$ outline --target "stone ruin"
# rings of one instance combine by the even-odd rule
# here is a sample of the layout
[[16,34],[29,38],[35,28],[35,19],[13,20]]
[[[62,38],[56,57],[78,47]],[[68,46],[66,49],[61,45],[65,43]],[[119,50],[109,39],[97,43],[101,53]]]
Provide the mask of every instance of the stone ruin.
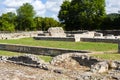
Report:
[[28,32],[20,32],[6,33],[0,33],[0,39],[17,39],[30,37],[34,37],[38,36],[39,32],[41,34],[44,32],[42,31],[30,31]]
[[88,38],[101,37],[103,37],[103,35],[104,34],[100,33],[94,31],[90,31],[80,34],[74,34],[74,37],[87,38]]
[[21,56],[8,57],[0,56],[0,62],[10,62],[21,65],[32,67],[38,68],[46,70],[56,72],[54,73],[69,75],[69,77],[74,78],[74,80],[120,80],[120,62],[118,61],[112,61],[100,60],[87,55],[88,54],[78,53],[68,53],[60,55],[59,55],[53,58],[51,62],[50,60],[50,63],[47,63],[42,60],[38,59],[37,56],[29,54]]
[[63,29],[61,28],[63,27],[53,27],[49,28],[47,32],[45,32],[42,34],[38,34],[38,36],[37,37],[33,37],[34,39],[39,40],[46,40],[61,41],[75,41],[73,42],[87,41],[92,42],[90,41],[94,42],[98,42],[96,41],[103,42],[107,42],[107,41],[111,43],[117,42],[118,39],[120,39],[120,36],[116,36],[108,34],[109,35],[103,35],[103,33],[101,33],[93,31],[89,31],[82,33],[66,33],[68,32],[65,33]]
[[[49,37],[47,38],[53,37],[51,38],[66,38],[66,39],[69,38],[67,39],[72,38],[76,41],[75,42],[81,41],[80,40],[80,38],[90,38],[99,37],[103,37],[103,35],[104,34],[93,31],[91,31],[80,34],[66,34],[62,28],[63,27],[52,27],[48,29],[47,33],[43,33],[46,35],[43,36],[43,35],[39,35],[39,39],[40,38],[46,37],[45,38]],[[67,40],[63,40],[65,41]],[[41,37],[40,36],[41,36],[43,37]],[[54,40],[55,39],[53,39],[53,40]],[[69,41],[69,40],[68,39],[68,41]]]
[[48,29],[48,35],[52,37],[66,37],[66,33],[65,35],[64,31],[62,27],[52,27]]

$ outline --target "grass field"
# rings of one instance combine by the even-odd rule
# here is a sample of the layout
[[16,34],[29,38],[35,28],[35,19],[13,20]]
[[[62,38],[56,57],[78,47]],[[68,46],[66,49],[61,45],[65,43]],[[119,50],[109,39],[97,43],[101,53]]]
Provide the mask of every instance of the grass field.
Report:
[[[86,42],[72,42],[56,41],[47,41],[39,40],[35,40],[31,38],[23,38],[23,39],[7,40],[0,40],[0,43],[4,43],[15,44],[20,44],[34,46],[42,46],[47,47],[62,48],[68,49],[83,50],[98,51],[117,51],[118,47],[118,44],[106,43],[102,43]],[[100,59],[104,59],[115,60],[120,60],[120,54],[116,54],[118,53],[114,54],[94,54],[90,55]],[[24,55],[24,53],[20,53],[7,51],[1,51],[0,49],[0,55],[9,56],[13,56]],[[48,62],[53,59],[52,58],[51,56],[45,56],[39,55],[38,57],[42,59],[47,62]]]
[[89,55],[99,59],[110,60],[120,60],[120,54],[119,53],[115,53],[107,54],[109,53],[105,54],[93,54]]
[[[99,59],[110,60],[120,60],[120,54],[116,53],[113,53],[109,54],[91,54],[89,55]],[[0,50],[0,56],[16,56],[25,55],[25,53],[20,53],[8,51],[4,51]],[[46,62],[48,62],[52,60],[52,57],[50,56],[37,55],[38,57],[39,58],[45,61]]]
[[[8,51],[4,51],[0,50],[0,56],[16,56],[25,55],[25,53],[21,53]],[[50,56],[37,55],[38,57],[39,58],[45,61],[46,62],[48,62],[52,60],[52,57]]]
[[24,38],[22,39],[8,40],[0,40],[0,43],[4,43],[17,44],[29,45],[34,46],[42,46],[47,47],[62,48],[68,49],[83,50],[98,51],[117,51],[117,44],[107,43],[101,43],[87,42],[71,42],[57,41],[47,41],[39,40],[35,40],[31,38]]

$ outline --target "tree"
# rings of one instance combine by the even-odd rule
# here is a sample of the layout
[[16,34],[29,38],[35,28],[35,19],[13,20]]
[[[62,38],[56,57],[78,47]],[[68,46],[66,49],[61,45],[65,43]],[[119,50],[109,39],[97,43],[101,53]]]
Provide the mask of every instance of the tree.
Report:
[[28,3],[23,4],[20,8],[17,9],[17,20],[18,24],[16,28],[16,29],[21,30],[34,30],[35,28],[34,19],[33,19],[35,15],[35,10],[34,12],[33,6]]
[[68,30],[73,30],[84,29],[91,30],[95,29],[99,29],[102,21],[105,15],[105,1],[103,0],[72,0],[71,2],[67,1],[64,1],[62,5],[61,6],[61,11],[60,9],[58,17],[61,22],[66,24],[65,28]]
[[42,18],[44,17],[35,17],[34,20],[34,22],[36,26],[36,30],[44,30],[42,31],[48,30],[48,28],[52,27],[61,26],[61,24],[56,20],[52,18],[48,17]]
[[16,22],[15,21],[16,17],[15,13],[9,12],[5,14],[2,14],[1,18],[0,16],[0,30],[3,31],[11,31],[11,32],[15,30],[15,26]]
[[112,14],[108,14],[104,20],[102,28],[103,30],[107,30],[110,29],[108,30],[115,29],[120,29],[120,22],[119,24],[120,20],[120,14],[118,13],[110,13]]
[[15,28],[14,24],[7,22],[9,21],[4,20],[0,20],[0,31],[8,31],[12,32],[16,29]]
[[60,26],[60,23],[56,20],[52,18],[46,17],[43,19],[42,26],[42,30],[44,30],[44,31],[49,29],[47,28],[53,27]]
[[114,24],[113,22],[114,28],[115,29],[120,29],[120,15],[119,17],[114,19]]
[[42,30],[42,26],[43,20],[45,18],[40,17],[36,17],[35,16],[34,21],[36,28],[36,30]]
[[70,24],[69,14],[70,8],[70,2],[67,0],[65,0],[61,6],[61,10],[59,12],[58,17],[59,19],[62,23],[63,24],[65,25],[65,29],[68,30],[72,30],[72,28]]

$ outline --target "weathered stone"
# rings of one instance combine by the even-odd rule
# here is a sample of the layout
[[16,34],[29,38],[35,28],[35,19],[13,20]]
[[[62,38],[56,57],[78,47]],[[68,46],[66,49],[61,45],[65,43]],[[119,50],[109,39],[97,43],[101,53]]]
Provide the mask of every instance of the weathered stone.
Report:
[[109,61],[109,67],[112,69],[117,69],[118,65],[115,61]]
[[[13,57],[13,59],[14,60],[8,59],[12,57],[7,57],[7,62],[11,60],[12,62],[12,63],[24,65],[24,67],[26,67],[25,65],[30,66],[26,68],[28,68],[32,66],[37,66],[37,74],[40,71],[38,71],[39,69],[38,68],[43,69],[49,72],[50,73],[45,73],[47,74],[42,76],[46,76],[43,78],[39,78],[37,77],[41,77],[42,74],[39,75],[41,76],[39,76],[35,73],[34,73],[30,72],[32,70],[27,70],[27,71],[31,73],[30,74],[29,76],[24,79],[27,80],[26,78],[30,78],[30,80],[37,80],[35,79],[43,80],[55,80],[54,79],[46,79],[47,76],[52,76],[48,74],[55,72],[55,74],[61,75],[65,75],[69,77],[70,78],[72,79],[63,79],[63,78],[59,80],[120,80],[118,79],[120,79],[119,75],[120,77],[120,62],[118,61],[112,61],[106,60],[108,61],[102,60],[101,62],[98,60],[86,55],[83,55],[83,53],[70,53],[66,54],[60,55],[56,57],[55,57],[53,62],[58,63],[56,62],[61,63],[57,65],[59,66],[54,66],[48,63],[43,63],[44,61],[43,62],[41,61],[39,62],[38,57],[37,59],[35,55],[24,55],[23,57],[19,58],[20,56],[16,58],[17,57]],[[92,65],[94,62],[94,64],[95,65],[91,66],[91,70],[90,68],[86,70],[87,69],[81,68],[83,69],[79,69],[79,67],[77,69],[73,69],[73,68],[72,64],[73,66],[75,63],[73,62],[76,60],[76,62],[79,62],[79,65],[77,65],[78,66],[82,67],[80,65],[82,63],[86,64],[82,66],[86,67],[87,66],[88,68],[88,65]],[[23,74],[22,70],[21,70],[17,72],[15,71],[13,71],[9,74],[13,73],[18,75],[16,77],[14,77],[8,78],[9,79],[8,80],[12,80],[13,79],[17,80],[18,79],[22,80],[21,77],[26,76],[26,74],[25,74],[21,76],[21,74]],[[4,70],[0,65],[1,72],[0,73],[0,77],[2,76],[3,72],[8,71],[6,69],[10,68],[9,67]],[[30,76],[33,74],[37,76],[34,77]],[[38,62],[39,64],[36,64],[32,61]],[[62,66],[60,65],[64,63],[66,62],[66,64]],[[0,59],[6,60],[4,58],[0,57]],[[6,78],[2,78],[2,80],[7,80]],[[66,68],[64,67],[68,66],[71,68]],[[100,74],[104,72],[106,72],[108,73]],[[60,79],[59,78],[55,79],[56,80],[58,80]],[[20,77],[18,77],[18,76],[19,73]],[[2,65],[5,67],[7,66]],[[9,63],[11,64],[10,61]],[[75,64],[75,66],[76,68],[76,65]],[[11,67],[10,70],[11,72]],[[36,68],[31,68],[34,69]],[[7,73],[9,72],[6,72],[6,74]],[[73,61],[71,60],[75,60]],[[109,69],[110,67],[110,71]],[[44,72],[42,73],[44,74]],[[13,76],[13,74],[11,75]],[[18,58],[20,59],[17,59]],[[17,69],[18,71],[18,68]],[[15,72],[17,73],[14,73]]]
[[63,28],[62,30],[62,27],[52,27],[48,29],[49,36],[54,37],[66,37],[66,33],[65,35]]
[[39,34],[44,32],[42,31],[33,31],[29,32],[24,32],[10,33],[0,33],[0,39],[17,39],[31,37],[37,37],[38,35]]
[[81,34],[76,34],[73,36],[77,37],[75,36],[82,38],[80,37],[85,38],[90,38],[99,37],[103,37],[103,35],[104,34],[93,31],[89,31]]
[[0,62],[4,62],[7,61],[7,57],[5,56],[0,56]]
[[109,66],[108,62],[104,61],[105,62],[99,62],[91,66],[91,71],[94,73],[103,73],[108,71],[109,70]]
[[89,31],[81,34],[74,34],[75,42],[77,42],[81,41],[81,38],[92,38],[99,37],[103,37],[103,35],[104,34],[93,31]]

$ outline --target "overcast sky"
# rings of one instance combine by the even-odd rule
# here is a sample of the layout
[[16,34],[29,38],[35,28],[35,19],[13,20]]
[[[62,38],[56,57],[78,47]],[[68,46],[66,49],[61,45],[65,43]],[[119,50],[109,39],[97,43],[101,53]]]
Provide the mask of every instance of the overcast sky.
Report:
[[[62,4],[63,0],[0,0],[0,15],[3,13],[11,12],[15,12],[17,8],[21,6],[23,3],[30,3],[32,6],[33,4],[33,6],[35,10],[37,15],[44,17],[46,16],[47,17],[52,17],[56,19],[57,19],[57,15],[60,9],[60,5]],[[106,0],[106,9],[107,13],[117,13],[118,11],[119,9],[120,11],[120,0]]]

